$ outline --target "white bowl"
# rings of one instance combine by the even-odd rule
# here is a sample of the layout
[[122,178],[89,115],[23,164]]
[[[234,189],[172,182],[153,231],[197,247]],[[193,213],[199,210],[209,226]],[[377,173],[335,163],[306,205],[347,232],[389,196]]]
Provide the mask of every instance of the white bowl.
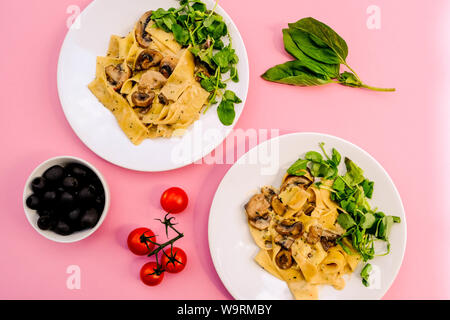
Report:
[[[66,243],[76,242],[86,238],[95,232],[101,225],[106,217],[110,203],[110,193],[108,185],[102,174],[90,163],[82,159],[70,156],[58,156],[45,161],[35,168],[27,180],[25,186],[23,194],[23,205],[26,217],[34,229],[40,234],[46,238],[55,242]],[[105,197],[105,203],[103,211],[97,224],[92,228],[80,231],[78,231],[66,236],[60,235],[50,230],[42,230],[38,228],[37,223],[39,217],[36,211],[27,207],[26,203],[26,199],[32,194],[31,183],[34,178],[39,177],[49,168],[55,165],[65,165],[69,163],[79,163],[89,168],[97,175],[101,182],[104,189]]]

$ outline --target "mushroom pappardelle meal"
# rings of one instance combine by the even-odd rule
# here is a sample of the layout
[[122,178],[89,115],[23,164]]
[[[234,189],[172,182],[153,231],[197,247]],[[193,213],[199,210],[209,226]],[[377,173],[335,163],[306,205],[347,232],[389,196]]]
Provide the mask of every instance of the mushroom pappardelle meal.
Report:
[[[375,257],[374,241],[382,241],[386,243],[386,251],[382,255],[389,253],[390,247],[388,237],[391,226],[396,222],[401,222],[399,217],[388,216],[381,212],[372,209],[366,200],[372,197],[374,183],[365,178],[361,169],[349,159],[345,158],[346,175],[338,175],[338,167],[341,160],[340,154],[334,149],[330,158],[320,144],[325,157],[314,151],[307,152],[304,159],[297,160],[288,170],[283,179],[279,190],[271,186],[261,187],[261,192],[252,196],[245,206],[250,232],[260,250],[254,259],[264,269],[276,277],[286,282],[295,299],[318,299],[318,285],[330,285],[339,290],[345,287],[344,275],[353,273],[361,260],[365,262]],[[362,283],[368,287],[371,265],[367,264],[361,271]]]
[[[146,138],[169,137],[183,135],[189,127],[198,119],[204,106],[215,103],[218,96],[223,96],[222,103],[226,104],[228,117],[225,122],[220,115],[224,113],[222,105],[218,107],[219,119],[228,126],[229,115],[234,112],[234,103],[241,102],[232,91],[220,92],[227,86],[220,81],[220,74],[226,71],[224,66],[221,71],[219,63],[226,64],[228,71],[233,72],[233,81],[237,80],[237,71],[235,65],[238,60],[230,44],[224,47],[221,37],[229,37],[221,16],[198,4],[194,7],[189,2],[183,2],[179,9],[148,11],[139,20],[132,31],[125,38],[112,34],[106,56],[97,57],[96,76],[88,87],[101,103],[113,113],[122,129],[133,144],[138,145]],[[195,13],[195,17],[190,15],[182,17],[183,12]],[[188,35],[190,31],[191,37],[180,37],[180,34]],[[165,25],[162,21],[169,21],[170,25]],[[216,32],[219,25],[222,31]],[[202,24],[197,27],[193,24],[198,23]],[[222,46],[214,45],[220,42]]]

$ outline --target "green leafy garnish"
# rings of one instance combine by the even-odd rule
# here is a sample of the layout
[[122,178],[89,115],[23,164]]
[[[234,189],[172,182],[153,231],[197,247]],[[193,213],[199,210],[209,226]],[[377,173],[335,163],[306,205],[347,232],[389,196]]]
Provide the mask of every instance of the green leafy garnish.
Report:
[[[395,216],[387,216],[382,212],[372,209],[367,201],[372,197],[374,188],[374,182],[364,177],[364,171],[347,157],[344,160],[346,171],[344,175],[339,174],[338,167],[341,162],[341,156],[339,152],[333,148],[330,157],[325,150],[324,143],[320,143],[319,146],[322,152],[312,151],[307,152],[304,157],[297,160],[286,172],[290,175],[304,176],[308,170],[313,177],[325,180],[332,180],[331,190],[331,199],[340,205],[337,222],[346,232],[339,238],[337,242],[347,253],[351,252],[348,247],[344,245],[342,239],[347,238],[351,243],[354,248],[361,256],[364,262],[372,259],[377,255],[374,248],[374,241],[382,241],[386,242],[387,252],[379,255],[389,254],[390,249],[389,234],[393,224],[402,222],[400,218]],[[321,188],[321,180],[315,184]],[[366,273],[371,272],[367,268]],[[368,281],[363,279],[363,283]]]
[[360,274],[362,279],[362,282],[367,288],[370,284],[369,280],[370,274],[370,273],[372,270],[372,265],[368,263],[363,267],[363,268]]
[[[200,0],[180,0],[180,8],[171,8],[167,10],[160,8],[153,12],[151,19],[157,27],[167,32],[173,33],[175,40],[184,47],[189,47],[189,49],[196,59],[198,64],[202,66],[196,75],[202,87],[211,94],[207,103],[210,105],[218,103],[217,98],[222,96],[229,80],[235,82],[239,81],[237,66],[239,59],[232,46],[232,40],[229,34],[227,26],[222,17],[213,10],[208,10],[205,4]],[[230,99],[223,96],[217,110],[220,121],[225,125],[230,125],[234,122],[235,116],[235,104],[243,102],[234,94],[236,98]],[[230,77],[224,81],[221,77],[228,73]]]
[[[337,83],[346,86],[360,88],[364,88],[377,91],[395,91],[395,88],[379,88],[365,85],[353,69],[348,65],[346,61],[348,54],[348,47],[344,39],[338,35],[335,31],[325,24],[313,18],[309,17],[289,24],[289,28],[282,30],[284,46],[287,52],[297,59],[276,66],[266,71],[262,76],[265,80],[281,83],[302,86],[309,86],[322,85],[330,83]],[[340,65],[346,66],[349,71],[340,72]]]

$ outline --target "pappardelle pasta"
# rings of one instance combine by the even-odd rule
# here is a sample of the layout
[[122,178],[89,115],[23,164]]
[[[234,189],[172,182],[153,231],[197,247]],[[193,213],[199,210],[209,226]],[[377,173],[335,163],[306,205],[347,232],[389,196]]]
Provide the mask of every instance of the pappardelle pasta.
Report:
[[[318,289],[320,285],[330,285],[339,290],[345,287],[344,275],[353,273],[361,261],[367,261],[376,256],[373,243],[378,240],[386,242],[388,254],[390,246],[388,240],[388,221],[400,222],[400,218],[385,215],[381,212],[372,211],[366,199],[371,198],[374,183],[364,178],[362,170],[349,159],[345,159],[347,173],[343,177],[337,173],[341,155],[334,149],[332,158],[327,156],[321,143],[326,159],[314,151],[307,152],[305,159],[298,159],[288,170],[282,181],[279,189],[272,186],[263,186],[258,194],[253,195],[245,206],[250,232],[260,250],[254,259],[262,268],[274,276],[286,282],[294,298],[299,300],[318,299]],[[368,270],[371,264],[367,264],[361,273],[363,284],[368,286]]]
[[174,35],[156,27],[151,18],[153,12],[149,11],[142,16],[128,36],[122,37],[115,35],[111,36],[108,50],[106,56],[97,58],[95,80],[90,83],[88,87],[101,103],[113,113],[117,120],[120,127],[133,144],[138,145],[147,138],[163,137],[167,138],[178,135],[183,135],[188,127],[198,119],[202,108],[207,102],[210,93],[203,89],[199,82],[195,78],[196,64],[189,48],[184,48],[174,39]]

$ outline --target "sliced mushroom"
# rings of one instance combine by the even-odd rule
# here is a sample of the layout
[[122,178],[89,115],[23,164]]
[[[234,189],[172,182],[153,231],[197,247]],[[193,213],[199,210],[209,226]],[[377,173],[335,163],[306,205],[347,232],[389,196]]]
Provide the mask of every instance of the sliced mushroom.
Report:
[[141,17],[137,23],[136,26],[135,30],[135,34],[136,40],[141,47],[146,48],[149,46],[152,41],[150,34],[147,32],[145,30],[148,24],[151,20],[152,11],[148,11],[143,15]]
[[130,78],[131,74],[131,71],[129,67],[125,64],[120,64],[118,65],[110,65],[105,68],[105,72],[108,83],[117,91],[121,88],[126,80]]
[[280,189],[280,191],[282,191],[286,189],[287,187],[292,185],[301,186],[306,189],[307,188],[313,183],[313,180],[309,179],[306,175],[302,176],[295,176],[289,175],[291,176],[286,177]]
[[249,201],[245,206],[245,208],[248,218],[252,220],[266,216],[270,207],[270,205],[265,198],[263,194],[255,194]]
[[313,245],[317,243],[321,238],[322,232],[323,231],[321,227],[317,226],[311,226],[309,229],[306,239],[306,242]]
[[277,235],[274,239],[275,243],[283,247],[283,248],[288,250],[291,247],[295,240],[294,239],[290,237],[286,237],[281,235]]
[[145,108],[151,105],[155,97],[155,93],[152,91],[142,91],[138,90],[133,93],[131,97],[133,104],[137,107],[141,108]]
[[160,72],[168,79],[173,72],[178,62],[178,60],[176,57],[172,56],[167,56],[163,58],[160,63]]
[[297,222],[293,223],[291,221],[287,220],[283,220],[282,222],[276,225],[275,230],[280,234],[284,236],[290,236],[294,238],[297,238],[301,236],[303,232],[303,225],[301,222]]
[[158,98],[159,102],[163,105],[165,105],[169,104],[169,100],[166,98],[164,94],[160,93],[158,96]]
[[276,192],[275,191],[272,187],[268,186],[265,186],[261,188],[261,193],[265,196],[266,200],[270,203],[272,202],[274,196],[276,196]]
[[283,216],[285,213],[287,209],[286,207],[281,201],[278,196],[273,196],[271,204],[273,209],[278,215]]
[[250,219],[248,220],[250,224],[251,225],[257,229],[262,230],[264,230],[268,228],[270,224],[271,218],[272,217],[268,214],[264,217],[259,217],[254,219]]
[[308,216],[311,216],[311,214],[315,209],[316,208],[315,204],[311,202],[308,202],[304,205],[303,209],[302,209],[304,214]]
[[339,237],[339,235],[327,230],[323,230],[322,235],[320,239],[322,246],[325,251],[328,251],[328,249],[334,246],[336,246],[336,241]]
[[292,266],[293,262],[292,255],[290,251],[281,249],[283,250],[281,250],[279,251],[275,258],[276,263],[279,268],[283,270],[289,269]]
[[138,71],[146,70],[150,68],[151,67],[156,66],[160,63],[163,58],[162,54],[159,51],[151,49],[145,49],[140,53],[136,59],[135,68]]
[[[144,88],[144,87],[150,90],[160,89],[161,88],[166,84],[167,80],[160,72],[152,70],[149,70],[142,74],[142,75],[139,82],[139,88]],[[139,89],[142,90],[144,89]]]
[[264,246],[265,244],[265,248],[270,249],[272,249],[273,248],[272,241],[265,241]]

